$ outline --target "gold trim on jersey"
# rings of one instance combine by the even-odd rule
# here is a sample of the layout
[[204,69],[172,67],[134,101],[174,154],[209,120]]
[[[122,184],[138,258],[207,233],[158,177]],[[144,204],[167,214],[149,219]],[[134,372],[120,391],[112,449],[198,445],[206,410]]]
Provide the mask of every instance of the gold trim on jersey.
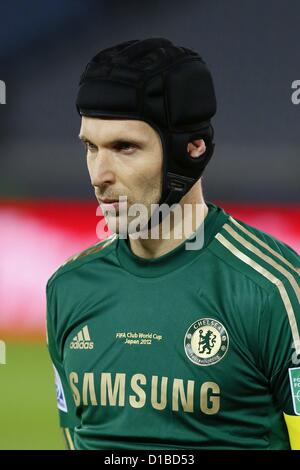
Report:
[[299,304],[300,302],[300,289],[294,276],[286,269],[274,260],[269,256],[263,253],[259,248],[255,247],[252,243],[248,242],[245,238],[240,235],[229,225],[225,223],[224,229],[234,238],[250,251],[254,253],[280,272],[288,279],[297,297]]
[[65,434],[68,444],[70,450],[75,450],[74,444],[72,440],[71,434],[69,430],[69,428],[63,428],[65,432]]
[[295,316],[294,310],[285,287],[282,281],[266,269],[237,248],[228,240],[220,233],[219,233],[214,237],[224,246],[235,256],[245,263],[250,266],[270,281],[277,286],[287,313],[288,318],[290,326],[295,347],[297,354],[300,354],[300,340],[299,333]]
[[117,234],[113,234],[106,239],[101,241],[89,248],[69,257],[60,267],[61,268],[63,267],[70,262],[74,261],[81,257],[96,253],[100,251],[110,244],[117,238]]
[[266,243],[261,240],[251,232],[245,228],[245,227],[240,224],[231,216],[230,215],[229,220],[232,222],[242,231],[271,253],[271,254],[279,259],[291,269],[300,275],[300,268],[297,268],[287,260],[284,257],[274,250]]

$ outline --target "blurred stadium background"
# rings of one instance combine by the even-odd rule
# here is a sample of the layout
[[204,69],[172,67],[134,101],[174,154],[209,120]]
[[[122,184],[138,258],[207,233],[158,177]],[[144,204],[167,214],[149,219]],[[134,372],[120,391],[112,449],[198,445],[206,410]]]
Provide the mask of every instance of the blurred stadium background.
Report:
[[152,1],[148,4],[137,1],[53,0],[49,2],[12,0],[1,5],[0,52],[0,79],[5,81],[7,89],[7,104],[0,107],[0,338],[6,345],[6,365],[0,364],[0,449],[62,449],[64,445],[58,426],[52,370],[45,344],[45,284],[50,275],[67,257],[107,236],[108,232],[95,233],[99,219],[83,156],[83,150],[77,141],[79,118],[75,111],[74,102],[79,77],[87,60],[100,49],[124,40],[154,36],[164,36],[202,53],[214,75],[219,107],[215,122],[216,152],[204,176],[205,198],[220,205],[234,216],[270,233],[300,252],[299,133],[300,107],[291,103],[291,83],[300,77],[295,52],[299,39],[299,1],[291,0],[287,3],[277,0],[258,1],[218,0]]

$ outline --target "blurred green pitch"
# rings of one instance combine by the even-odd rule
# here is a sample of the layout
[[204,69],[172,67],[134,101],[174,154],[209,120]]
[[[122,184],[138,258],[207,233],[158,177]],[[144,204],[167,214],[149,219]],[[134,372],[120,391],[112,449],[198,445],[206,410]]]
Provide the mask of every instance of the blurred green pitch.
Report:
[[36,450],[43,449],[65,449],[64,441],[58,422],[58,415],[56,406],[54,376],[46,345],[41,342],[15,342],[6,341],[6,365],[0,365],[0,450],[17,449],[21,450],[30,449]]

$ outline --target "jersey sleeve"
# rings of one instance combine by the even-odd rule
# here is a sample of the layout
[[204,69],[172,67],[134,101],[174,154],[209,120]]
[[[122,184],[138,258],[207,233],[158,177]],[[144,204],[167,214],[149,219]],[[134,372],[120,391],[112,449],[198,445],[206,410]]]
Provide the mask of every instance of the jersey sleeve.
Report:
[[47,320],[47,344],[48,350],[52,363],[53,367],[56,392],[56,397],[59,416],[59,420],[63,433],[67,447],[72,450],[74,449],[74,430],[76,426],[80,424],[80,420],[76,415],[76,409],[72,393],[69,385],[67,379],[61,358],[59,352],[57,344],[58,344],[55,330],[56,316],[57,315],[54,289],[48,282],[46,290],[47,314],[46,318]]
[[291,447],[293,449],[300,449],[300,340],[299,336],[300,324],[300,312],[299,299],[300,295],[299,284],[299,277],[297,272],[293,272],[288,281],[284,281],[279,278],[268,298],[263,316],[260,326],[260,345],[261,359],[265,375],[268,379],[270,388],[274,401],[276,407],[283,413],[289,435]]

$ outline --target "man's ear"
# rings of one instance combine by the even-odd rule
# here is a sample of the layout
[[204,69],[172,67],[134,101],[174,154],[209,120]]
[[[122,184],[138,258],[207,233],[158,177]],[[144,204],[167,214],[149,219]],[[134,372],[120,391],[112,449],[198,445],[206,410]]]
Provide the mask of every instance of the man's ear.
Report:
[[203,139],[199,139],[188,143],[187,150],[190,156],[193,157],[198,157],[205,153],[206,149],[206,147],[205,143]]

